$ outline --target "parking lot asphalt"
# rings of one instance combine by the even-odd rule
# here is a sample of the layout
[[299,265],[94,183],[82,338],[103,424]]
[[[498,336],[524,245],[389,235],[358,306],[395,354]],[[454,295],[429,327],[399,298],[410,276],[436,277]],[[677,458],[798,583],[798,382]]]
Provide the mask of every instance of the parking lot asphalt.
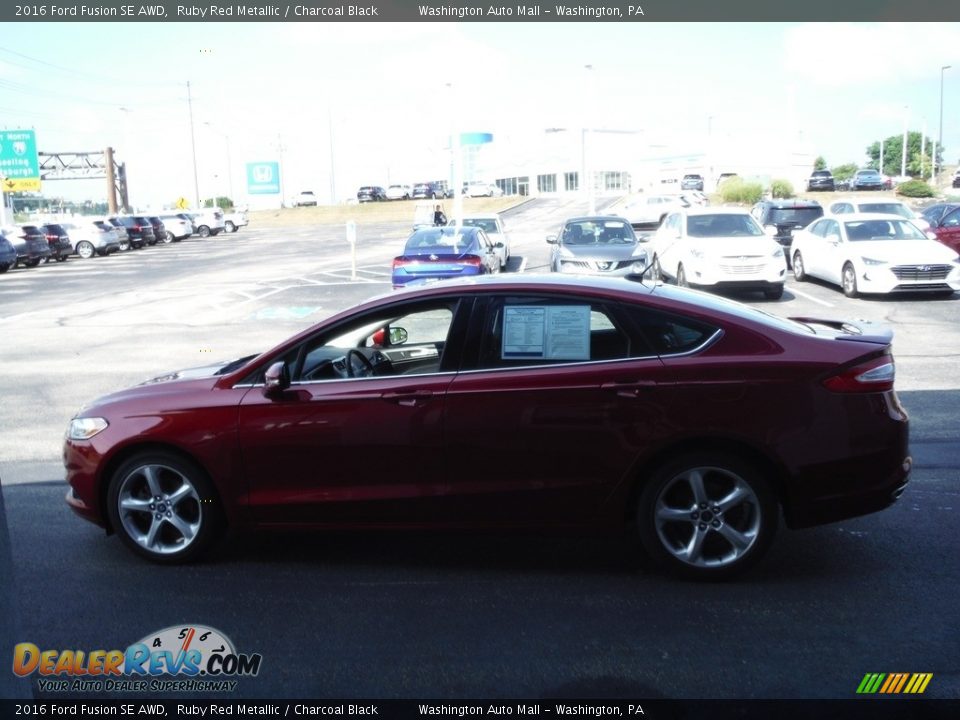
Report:
[[[0,408],[0,472],[10,538],[10,575],[6,573],[1,525],[0,555],[18,638],[51,647],[122,647],[156,629],[189,621],[223,628],[242,648],[263,653],[269,666],[239,689],[240,697],[535,697],[585,695],[617,697],[850,697],[866,671],[934,671],[930,697],[960,697],[955,593],[960,581],[960,559],[948,550],[960,498],[960,384],[956,372],[960,295],[948,300],[917,297],[849,300],[827,284],[789,282],[780,302],[747,295],[736,298],[778,315],[815,315],[889,323],[894,329],[899,393],[911,416],[912,444],[917,463],[912,483],[900,503],[883,513],[808,531],[781,533],[768,559],[743,582],[697,587],[639,571],[618,539],[466,536],[254,536],[227,545],[208,563],[175,569],[147,565],[65,509],[60,447],[66,423],[83,402],[164,372],[261,351],[343,307],[390,289],[389,264],[410,229],[404,223],[360,227],[355,265],[342,227],[246,228],[235,234],[7,273],[0,280],[0,335],[5,336],[0,378],[6,397]],[[572,204],[534,204],[507,213],[515,260],[512,270],[545,271],[549,248],[543,239],[566,216],[584,211]]]

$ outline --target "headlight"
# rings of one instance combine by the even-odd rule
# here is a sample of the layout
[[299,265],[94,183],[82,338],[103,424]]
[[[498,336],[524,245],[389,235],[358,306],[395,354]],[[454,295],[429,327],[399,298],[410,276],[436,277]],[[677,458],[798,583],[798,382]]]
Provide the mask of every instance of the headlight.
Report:
[[67,433],[67,437],[72,440],[86,440],[91,438],[99,433],[108,427],[108,422],[102,418],[95,417],[91,418],[75,418],[71,420]]
[[863,262],[868,266],[877,266],[887,264],[886,261],[874,259],[866,257],[862,257]]

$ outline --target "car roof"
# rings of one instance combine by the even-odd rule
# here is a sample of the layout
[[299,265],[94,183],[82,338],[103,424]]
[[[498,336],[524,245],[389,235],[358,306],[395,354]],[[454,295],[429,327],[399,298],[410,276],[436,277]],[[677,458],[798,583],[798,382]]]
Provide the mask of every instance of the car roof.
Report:
[[760,204],[772,208],[812,208],[823,207],[817,200],[793,199],[772,199],[760,201]]
[[620,221],[629,224],[629,222],[624,217],[614,214],[609,215],[596,215],[571,217],[564,220],[563,223],[566,224],[574,222],[587,222]]
[[881,220],[881,221],[900,220],[908,222],[913,221],[909,218],[888,213],[882,213],[872,212],[868,213],[862,212],[854,213],[827,214],[823,217],[845,222],[856,221]]
[[682,214],[689,216],[715,215],[720,214],[743,215],[750,215],[749,209],[741,207],[724,207],[691,207],[676,211]]

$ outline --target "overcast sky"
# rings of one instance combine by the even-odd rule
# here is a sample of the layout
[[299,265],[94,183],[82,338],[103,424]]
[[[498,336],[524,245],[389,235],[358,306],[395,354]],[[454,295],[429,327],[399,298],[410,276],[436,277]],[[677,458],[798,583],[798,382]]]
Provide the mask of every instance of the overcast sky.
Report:
[[[283,159],[286,196],[311,188],[324,198],[330,190],[331,143],[337,197],[350,198],[361,184],[407,183],[446,176],[449,163],[445,149],[457,102],[460,129],[513,135],[579,124],[590,114],[603,127],[642,130],[652,143],[674,146],[683,153],[702,149],[709,128],[715,139],[745,133],[761,137],[775,124],[796,128],[808,146],[833,165],[863,161],[866,144],[903,131],[904,118],[936,140],[939,128],[941,66],[945,66],[943,139],[947,164],[960,159],[960,28],[957,24],[615,23],[312,23],[0,24],[0,128],[35,128],[40,152],[100,150],[110,144],[128,165],[132,201],[140,205],[194,196],[186,81],[191,85],[200,195],[226,194],[232,179],[234,195],[242,200],[245,162]],[[102,182],[44,182],[44,193],[79,199],[102,199]]]

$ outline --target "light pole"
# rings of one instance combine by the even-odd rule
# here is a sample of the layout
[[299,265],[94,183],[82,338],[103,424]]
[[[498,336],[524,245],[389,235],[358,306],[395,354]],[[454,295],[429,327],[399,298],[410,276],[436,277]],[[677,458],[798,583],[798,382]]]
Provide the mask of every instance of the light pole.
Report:
[[938,144],[934,149],[933,154],[933,172],[932,181],[935,185],[937,181],[937,172],[938,168],[937,161],[937,153],[942,151],[943,123],[943,101],[944,73],[953,66],[941,66],[940,101],[939,123]]
[[226,147],[228,171],[228,186],[229,198],[231,204],[235,204],[235,200],[233,190],[233,181],[232,164],[230,146],[230,139],[228,134],[217,131],[210,121],[205,121],[205,125],[214,133],[219,135],[225,139]]
[[908,140],[908,122],[909,106],[904,106],[904,122],[902,148],[901,177],[905,176],[906,172],[907,146]]
[[195,194],[196,208],[199,212],[201,208],[198,178],[195,138],[193,113],[192,110],[192,97],[190,83],[191,82],[187,81],[187,98],[189,115],[193,173]]
[[[582,137],[582,161],[584,177],[584,181],[586,184],[588,204],[588,215],[595,215],[596,209],[594,179],[593,180],[589,159],[588,150],[589,118],[584,118]],[[586,79],[589,86],[589,90],[586,94],[589,99],[587,105],[591,109],[595,104],[594,81],[592,72],[593,68],[592,64],[587,64],[583,66],[587,72]]]

